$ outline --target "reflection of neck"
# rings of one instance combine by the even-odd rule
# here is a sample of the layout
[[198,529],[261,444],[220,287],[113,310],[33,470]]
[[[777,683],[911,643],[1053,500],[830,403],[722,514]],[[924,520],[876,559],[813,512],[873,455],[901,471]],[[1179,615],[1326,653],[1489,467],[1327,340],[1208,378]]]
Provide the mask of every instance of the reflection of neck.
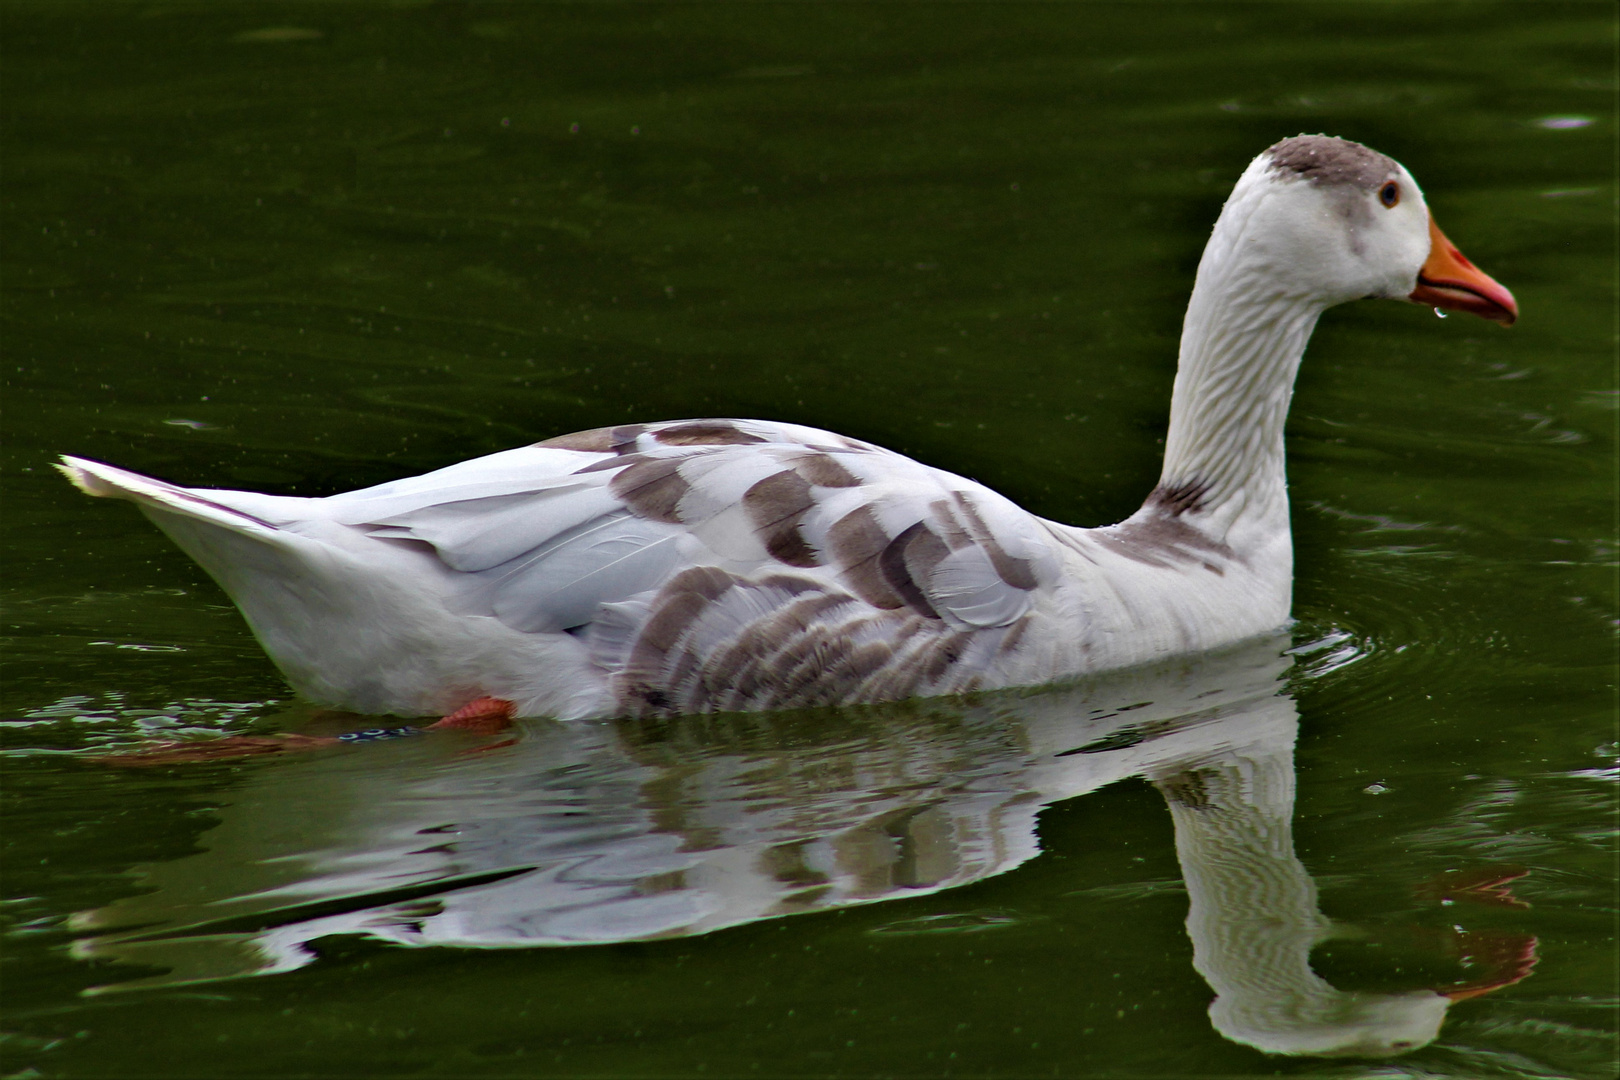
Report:
[[1159,781],[1174,818],[1176,844],[1190,898],[1188,929],[1195,946],[1195,965],[1219,996],[1217,1007],[1226,1017],[1222,1029],[1246,1042],[1243,1029],[1269,1028],[1316,1011],[1337,992],[1309,969],[1308,953],[1327,927],[1318,910],[1315,884],[1294,854],[1290,826],[1294,782],[1291,753],[1258,760],[1235,758],[1183,772]]
[[1309,953],[1329,927],[1318,908],[1315,884],[1294,853],[1291,831],[1294,781],[1291,732],[1283,745],[1232,750],[1156,780],[1172,811],[1178,855],[1190,899],[1187,927],[1194,946],[1194,965],[1218,995],[1210,1010],[1213,1025],[1227,1038],[1273,1053],[1381,1055],[1406,1050],[1430,1041],[1437,1033],[1447,999],[1426,990],[1408,994],[1368,995],[1340,992],[1310,970]]

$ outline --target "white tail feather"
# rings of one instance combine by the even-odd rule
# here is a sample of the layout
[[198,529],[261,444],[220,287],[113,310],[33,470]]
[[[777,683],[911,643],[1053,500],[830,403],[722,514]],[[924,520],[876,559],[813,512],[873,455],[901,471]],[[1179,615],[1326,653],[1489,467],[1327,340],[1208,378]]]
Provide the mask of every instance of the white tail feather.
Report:
[[[54,466],[82,492],[95,497],[122,498],[141,505],[211,522],[237,531],[248,532],[276,531],[276,525],[213,498],[201,491],[188,489],[105,464],[64,455]],[[219,496],[237,496],[245,493],[220,491]]]

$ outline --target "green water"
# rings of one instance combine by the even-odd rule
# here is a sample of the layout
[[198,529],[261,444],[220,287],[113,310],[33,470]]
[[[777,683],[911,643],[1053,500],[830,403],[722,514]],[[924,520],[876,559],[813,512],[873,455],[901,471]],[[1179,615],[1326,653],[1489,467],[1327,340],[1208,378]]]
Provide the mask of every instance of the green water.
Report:
[[[1615,1073],[1614,383],[1615,17],[1610,5],[17,5],[0,9],[5,535],[5,1074],[16,1076],[1214,1076],[1609,1077]],[[1402,159],[1453,241],[1518,296],[1524,317],[1512,330],[1393,304],[1354,304],[1324,317],[1302,372],[1289,429],[1299,624],[1258,650],[1058,692],[786,717],[527,727],[518,746],[468,756],[438,737],[385,741],[293,758],[132,770],[95,757],[157,734],[302,730],[325,722],[290,696],[221,592],[129,507],[83,499],[47,468],[68,451],[189,484],[317,495],[378,482],[546,436],[631,419],[747,415],[827,426],[984,481],[1041,514],[1087,526],[1124,517],[1156,478],[1182,307],[1208,226],[1245,162],[1280,136],[1325,129]],[[1140,772],[1177,737],[1198,753],[1275,763],[1296,785],[1291,842],[1337,932],[1309,955],[1334,992],[1392,996],[1488,976],[1490,943],[1536,947],[1528,978],[1451,1006],[1434,1041],[1389,1059],[1267,1056],[1211,1022],[1167,800]],[[601,866],[631,900],[710,905],[704,915],[613,920],[581,899],[570,945],[559,921],[521,925],[514,912],[574,902],[545,866]],[[1424,888],[1447,873],[1512,875],[1518,905]],[[1151,705],[1122,729],[1086,728],[1108,702]],[[1226,716],[1187,719],[1204,693],[1231,703]]]

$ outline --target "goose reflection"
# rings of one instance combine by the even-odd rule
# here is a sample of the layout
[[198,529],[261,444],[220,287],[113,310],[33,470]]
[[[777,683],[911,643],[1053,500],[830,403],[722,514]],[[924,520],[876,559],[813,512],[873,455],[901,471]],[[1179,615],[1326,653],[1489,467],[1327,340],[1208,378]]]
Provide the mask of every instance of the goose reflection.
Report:
[[293,970],[315,958],[308,943],[331,933],[360,933],[406,945],[509,947],[620,942],[693,935],[766,918],[927,894],[1012,870],[1040,852],[1035,820],[1041,808],[1131,776],[1146,776],[1167,799],[1187,893],[1195,967],[1217,994],[1209,1015],[1220,1035],[1270,1053],[1379,1056],[1405,1052],[1434,1039],[1451,1002],[1474,991],[1340,992],[1310,969],[1309,952],[1328,932],[1312,879],[1292,850],[1296,709],[1279,682],[1291,662],[1283,639],[1268,638],[1237,648],[1050,690],[815,713],[752,714],[642,721],[531,723],[516,745],[460,757],[439,738],[400,739],[278,762],[253,772],[195,856],[141,868],[147,893],[77,916],[80,956],[170,968],[167,975],[114,988]]

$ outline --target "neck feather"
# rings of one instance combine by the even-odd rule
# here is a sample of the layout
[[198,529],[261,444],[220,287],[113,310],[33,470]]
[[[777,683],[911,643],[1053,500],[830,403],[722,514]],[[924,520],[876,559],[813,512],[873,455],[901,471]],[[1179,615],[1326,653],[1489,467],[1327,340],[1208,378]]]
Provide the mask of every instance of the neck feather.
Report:
[[1205,253],[1185,318],[1163,468],[1157,496],[1174,498],[1229,525],[1239,517],[1281,514],[1286,527],[1286,500],[1283,432],[1297,369],[1312,330],[1325,304],[1295,289],[1248,246],[1239,243],[1243,220],[1228,207]]

